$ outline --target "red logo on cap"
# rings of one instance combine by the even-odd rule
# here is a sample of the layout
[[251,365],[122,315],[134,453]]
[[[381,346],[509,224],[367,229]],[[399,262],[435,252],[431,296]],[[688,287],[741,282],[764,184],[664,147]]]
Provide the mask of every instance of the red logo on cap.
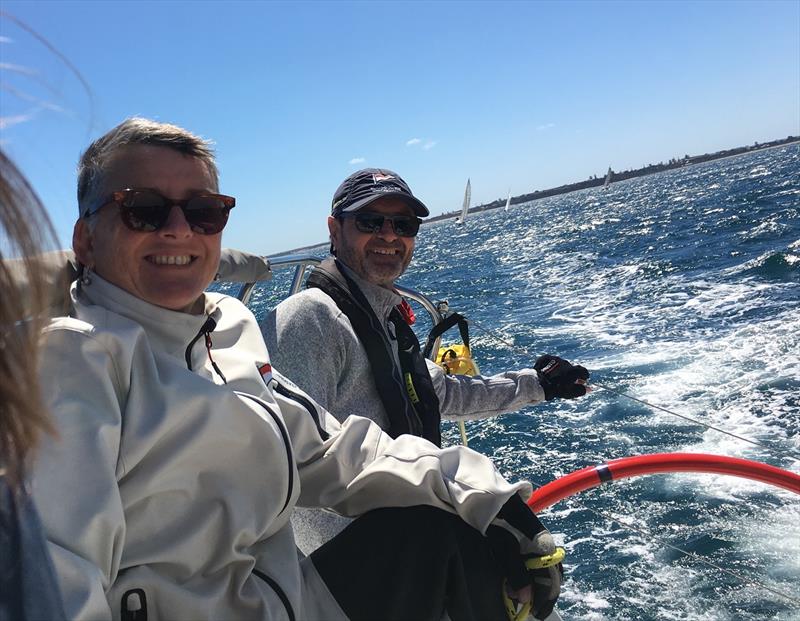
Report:
[[373,174],[373,179],[374,183],[378,183],[394,179],[394,176],[389,174],[383,174],[379,173],[377,174]]

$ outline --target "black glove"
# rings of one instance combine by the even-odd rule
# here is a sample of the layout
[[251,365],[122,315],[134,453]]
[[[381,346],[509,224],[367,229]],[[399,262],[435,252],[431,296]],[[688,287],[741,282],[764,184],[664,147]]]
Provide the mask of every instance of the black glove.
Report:
[[571,399],[586,395],[587,387],[582,383],[575,383],[579,380],[584,383],[589,377],[589,372],[585,367],[578,365],[573,365],[568,361],[554,355],[543,355],[537,359],[533,367],[537,372],[540,383],[544,391],[546,401],[555,398],[564,398]]
[[[506,579],[506,584],[512,591],[518,591],[529,584],[532,588],[530,613],[537,619],[544,619],[551,614],[559,596],[563,575],[563,568],[561,562],[553,563],[547,560],[558,555],[550,533],[546,530],[539,533],[531,540],[525,540],[521,550],[520,543],[514,535],[503,527],[493,525],[488,528],[487,535],[499,571]],[[542,567],[531,568],[527,565],[546,565]],[[508,615],[513,619],[513,604]]]

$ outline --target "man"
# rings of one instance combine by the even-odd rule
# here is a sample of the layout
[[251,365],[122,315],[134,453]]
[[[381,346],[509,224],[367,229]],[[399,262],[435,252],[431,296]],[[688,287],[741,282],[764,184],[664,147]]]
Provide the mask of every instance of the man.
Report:
[[[386,169],[362,169],[345,179],[334,194],[328,223],[332,254],[309,277],[307,289],[283,301],[264,319],[261,329],[276,366],[288,377],[302,383],[303,389],[341,421],[354,414],[372,419],[393,438],[406,434],[419,435],[440,445],[440,418],[459,420],[482,418],[514,410],[546,399],[579,397],[587,392],[588,370],[553,356],[542,356],[531,369],[507,372],[489,377],[471,377],[445,374],[441,368],[421,355],[418,341],[405,319],[404,302],[393,285],[410,264],[420,222],[430,212],[398,174]],[[292,517],[300,549],[307,554],[343,530],[350,521],[338,515],[311,509],[300,509]]]
[[[43,334],[42,389],[59,437],[44,446],[34,467],[32,488],[41,512],[68,619],[332,619],[439,619],[445,611],[453,620],[506,619],[501,599],[503,576],[522,601],[534,594],[535,615],[546,617],[556,598],[561,577],[555,567],[526,571],[522,558],[553,553],[552,538],[519,498],[527,485],[507,483],[486,458],[461,447],[443,450],[410,435],[393,440],[368,419],[352,416],[342,425],[271,368],[255,319],[235,298],[204,291],[219,268],[221,235],[236,199],[219,193],[217,171],[208,143],[181,128],[144,119],[128,119],[91,144],[80,160],[78,191],[79,212],[72,243],[82,274],[70,289],[71,316],[55,319]],[[305,559],[298,558],[290,518],[297,504],[329,508],[357,518],[345,532]]]
[[350,175],[335,192],[328,221],[332,256],[324,261],[309,278],[307,289],[282,301],[262,323],[262,332],[276,364],[288,378],[302,379],[304,390],[341,420],[354,414],[371,418],[394,438],[404,433],[420,435],[440,445],[439,419],[462,420],[482,418],[520,409],[526,405],[556,398],[573,398],[586,394],[587,369],[553,356],[542,356],[531,369],[507,372],[489,377],[471,377],[447,374],[439,366],[421,356],[418,342],[405,319],[404,303],[394,286],[411,261],[420,222],[430,212],[399,175],[389,170],[369,168]]

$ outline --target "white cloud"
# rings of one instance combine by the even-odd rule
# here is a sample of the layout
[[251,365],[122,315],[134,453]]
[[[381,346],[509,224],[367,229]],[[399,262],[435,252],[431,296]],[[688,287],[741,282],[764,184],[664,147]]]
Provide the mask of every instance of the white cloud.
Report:
[[14,125],[26,122],[34,118],[36,114],[37,110],[33,110],[26,113],[12,116],[0,116],[0,130],[4,130]]
[[542,131],[555,127],[555,123],[546,123],[548,124],[541,125],[537,127],[537,131]]
[[5,44],[11,43],[15,42],[11,38],[4,36],[0,36],[0,43]]
[[406,146],[414,146],[421,145],[422,150],[429,150],[436,146],[437,141],[428,139],[412,138],[406,142]]
[[352,165],[364,163],[366,159],[362,157],[357,157],[350,160],[348,163]]

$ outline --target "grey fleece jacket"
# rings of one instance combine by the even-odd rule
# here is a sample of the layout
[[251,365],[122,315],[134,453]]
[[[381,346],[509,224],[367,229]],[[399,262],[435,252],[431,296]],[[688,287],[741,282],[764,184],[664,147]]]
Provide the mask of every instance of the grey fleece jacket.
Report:
[[[341,421],[353,414],[372,419],[383,429],[389,429],[389,419],[371,377],[371,369],[367,355],[350,322],[328,295],[318,289],[307,289],[281,302],[262,322],[261,329],[275,365],[285,375],[294,381]],[[439,400],[442,418],[448,420],[474,420],[520,409],[526,405],[544,400],[544,394],[534,370],[510,371],[487,377],[479,376],[448,375],[437,365],[429,360],[428,367]],[[358,284],[393,343],[396,362],[399,366],[397,347],[388,319],[392,308],[401,302],[401,297],[394,292],[367,282],[348,269],[348,274]]]

